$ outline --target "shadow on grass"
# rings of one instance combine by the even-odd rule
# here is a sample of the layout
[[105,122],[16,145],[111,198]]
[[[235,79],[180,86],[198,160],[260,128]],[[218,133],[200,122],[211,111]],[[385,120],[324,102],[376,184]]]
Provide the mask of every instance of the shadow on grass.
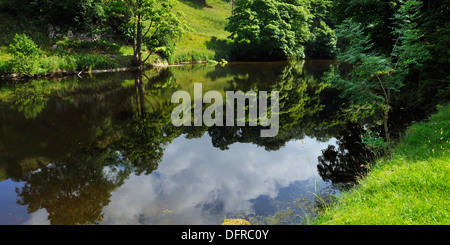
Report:
[[212,6],[208,5],[206,2],[206,0],[181,0],[179,1],[195,9],[212,8]]
[[213,36],[210,41],[208,41],[205,43],[208,50],[211,50],[215,52],[215,60],[220,60],[222,59],[229,60],[229,52],[231,49],[232,41],[231,41],[227,39],[218,39],[217,37]]

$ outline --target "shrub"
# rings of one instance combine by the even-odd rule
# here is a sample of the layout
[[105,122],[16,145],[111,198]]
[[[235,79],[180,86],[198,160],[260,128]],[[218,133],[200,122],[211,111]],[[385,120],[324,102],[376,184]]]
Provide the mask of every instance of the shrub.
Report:
[[42,69],[39,60],[35,59],[18,59],[11,62],[11,72],[16,73],[22,75],[29,75],[33,76],[42,73]]
[[23,34],[16,34],[12,44],[10,44],[9,48],[9,52],[14,58],[19,59],[32,59],[36,58],[43,53],[42,52],[42,51],[27,35]]

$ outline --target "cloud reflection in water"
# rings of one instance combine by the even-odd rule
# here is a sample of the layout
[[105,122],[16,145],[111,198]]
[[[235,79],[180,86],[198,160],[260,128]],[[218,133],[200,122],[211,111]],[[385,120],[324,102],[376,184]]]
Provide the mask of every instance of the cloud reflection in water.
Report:
[[287,142],[285,147],[275,152],[269,152],[252,144],[246,144],[238,143],[231,145],[229,150],[223,151],[212,146],[209,136],[205,136],[199,139],[186,139],[182,137],[176,139],[166,149],[163,160],[159,165],[158,170],[147,176],[143,175],[139,176],[131,175],[124,185],[112,194],[110,205],[104,208],[104,224],[219,224],[227,212],[241,212],[250,213],[254,212],[251,200],[263,195],[273,198],[277,196],[279,188],[286,187],[295,182],[316,177],[319,181],[317,170],[317,158],[330,142],[321,143],[309,138],[304,139],[304,143],[300,141]]

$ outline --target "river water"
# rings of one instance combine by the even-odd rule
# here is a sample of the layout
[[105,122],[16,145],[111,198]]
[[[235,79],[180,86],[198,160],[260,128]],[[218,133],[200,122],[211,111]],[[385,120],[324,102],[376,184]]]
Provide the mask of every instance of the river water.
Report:
[[[221,224],[225,218],[244,218],[255,224],[302,224],[312,217],[326,199],[338,194],[341,187],[353,183],[364,170],[368,153],[358,140],[364,127],[352,122],[349,115],[340,109],[345,101],[339,97],[339,92],[321,81],[322,74],[333,65],[332,61],[288,61],[264,63],[230,63],[224,66],[195,65],[155,69],[143,73],[120,73],[46,80],[37,80],[24,83],[5,84],[0,87],[0,224],[187,224]],[[261,137],[261,126],[173,126],[170,115],[177,104],[171,103],[171,96],[177,91],[186,91],[193,96],[195,82],[202,84],[203,93],[216,90],[225,96],[225,91],[279,91],[279,131],[276,137]]]

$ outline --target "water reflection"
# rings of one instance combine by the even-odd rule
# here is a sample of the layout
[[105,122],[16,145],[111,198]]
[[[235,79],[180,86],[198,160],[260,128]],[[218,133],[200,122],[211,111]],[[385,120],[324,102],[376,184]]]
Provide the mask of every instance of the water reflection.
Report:
[[[305,188],[298,192],[316,191],[317,183],[323,186],[324,181],[340,182],[340,175],[348,170],[347,165],[360,165],[359,150],[352,145],[360,132],[351,127],[346,134],[348,119],[337,109],[342,101],[335,90],[329,89],[317,79],[327,66],[324,62],[317,66],[300,62],[230,64],[224,67],[190,66],[148,71],[144,74],[126,73],[58,81],[36,81],[29,84],[15,85],[2,90],[0,109],[0,182],[0,190],[6,190],[14,184],[16,199],[9,196],[0,207],[0,223],[99,224],[219,224],[226,214],[269,214],[275,205],[262,204],[264,199],[292,201],[300,182]],[[170,119],[174,104],[170,103],[171,94],[180,89],[193,94],[193,85],[196,81],[203,83],[203,91],[280,91],[280,130],[276,138],[260,138],[260,127],[237,126],[231,127],[173,127]],[[27,211],[20,211],[14,223],[3,218],[11,207],[26,207]],[[20,97],[20,91],[26,91],[27,97]]]
[[225,214],[232,212],[255,213],[252,201],[262,195],[275,199],[279,193],[279,188],[286,187],[298,181],[307,180],[316,176],[318,171],[309,163],[316,160],[307,156],[315,156],[327,145],[307,139],[308,148],[302,148],[303,143],[295,141],[288,143],[284,148],[276,152],[269,152],[250,144],[237,143],[232,145],[228,151],[210,148],[210,139],[206,137],[192,140],[181,137],[168,146],[165,152],[165,157],[160,166],[152,175],[144,176],[131,175],[129,180],[112,195],[110,205],[104,209],[105,216],[110,217],[103,222],[115,224],[127,223],[158,224],[170,223],[185,224],[217,224],[221,222]]
[[374,156],[360,141],[360,136],[364,134],[364,130],[360,125],[353,123],[349,123],[339,130],[340,134],[337,138],[337,145],[329,145],[326,149],[322,150],[322,154],[318,159],[319,163],[317,167],[322,179],[326,181],[328,180],[337,185],[342,184],[341,187],[345,188],[346,185],[351,185],[366,172],[368,166],[366,162],[372,161]]

